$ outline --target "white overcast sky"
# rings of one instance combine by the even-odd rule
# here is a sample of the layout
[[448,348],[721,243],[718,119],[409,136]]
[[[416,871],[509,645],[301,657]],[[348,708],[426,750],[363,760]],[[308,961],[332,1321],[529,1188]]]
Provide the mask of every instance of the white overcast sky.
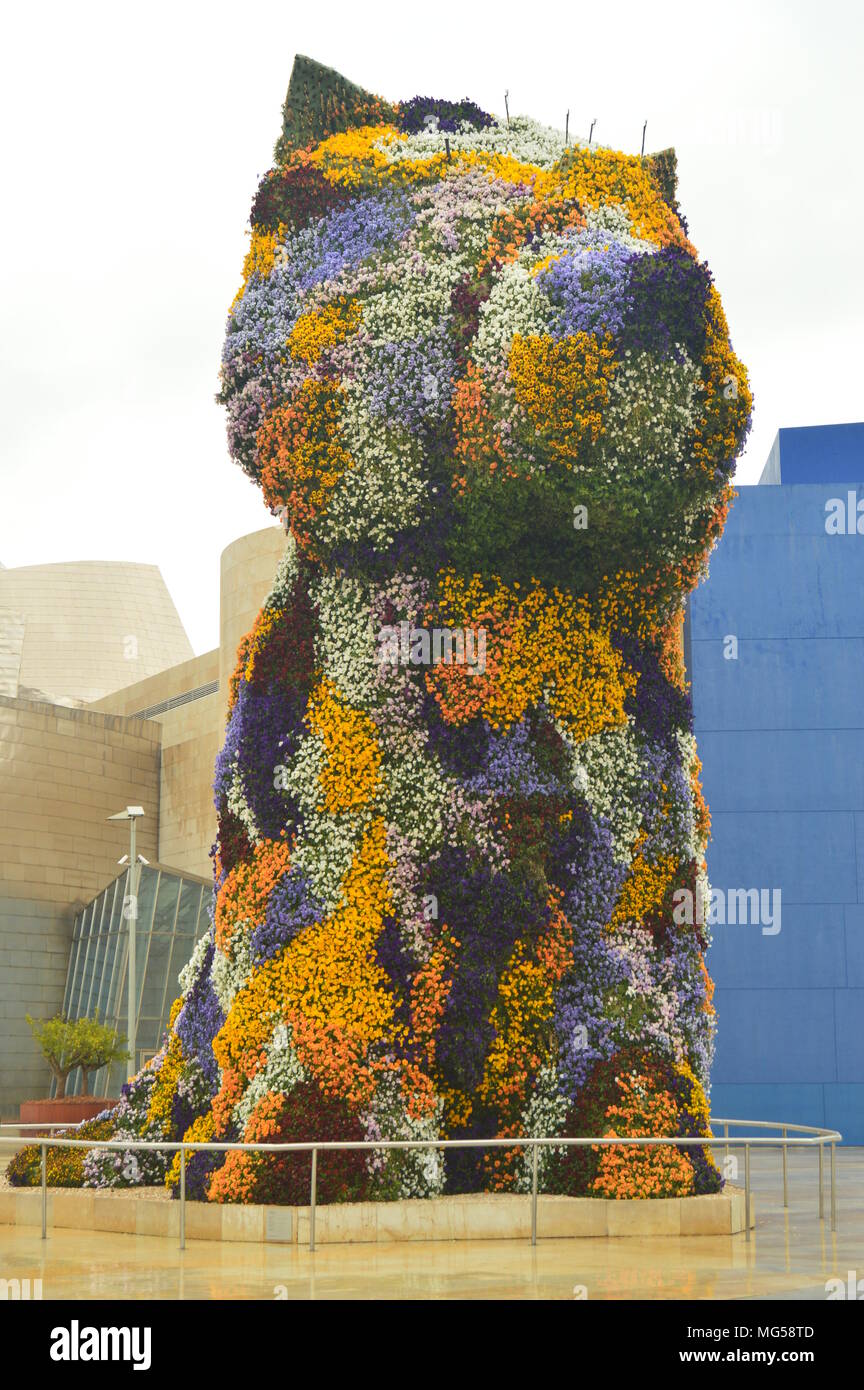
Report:
[[737,351],[749,367],[757,401],[754,428],[738,481],[756,481],[778,427],[862,419],[864,279],[859,261],[864,223],[862,101],[864,26],[860,0],[763,0],[675,3],[651,0],[509,6],[460,0],[306,4],[252,0],[235,3],[75,4],[7,5],[2,22],[2,256],[0,560],[8,566],[87,558],[158,563],[198,653],[217,645],[219,552],[234,538],[272,522],[255,488],[227,458],[222,412],[214,402],[226,311],[240,280],[248,213],[258,177],[269,168],[294,52],[307,53],[388,99],[464,95],[499,113],[508,87],[511,110],[562,127],[569,106],[571,131],[611,145],[635,153],[648,117],[647,149],[677,147],[681,198],[693,241],[716,275]]

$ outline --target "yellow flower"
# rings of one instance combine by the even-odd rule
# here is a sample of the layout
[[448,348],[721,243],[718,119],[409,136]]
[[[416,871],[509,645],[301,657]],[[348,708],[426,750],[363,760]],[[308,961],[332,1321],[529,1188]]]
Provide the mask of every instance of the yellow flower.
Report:
[[257,275],[263,278],[269,275],[275,262],[276,251],[285,229],[280,225],[276,231],[258,227],[252,229],[249,249],[244,260],[242,283],[231,306],[232,311],[242,297],[253,275]]
[[613,348],[609,336],[602,339],[582,331],[558,341],[546,336],[514,337],[509,355],[509,367],[517,401],[525,410],[549,450],[566,468],[571,469],[584,439],[594,444],[603,431],[603,410],[607,401],[609,384],[615,369]]
[[474,629],[489,627],[485,675],[466,674],[465,666],[436,665],[427,680],[449,722],[460,723],[480,712],[495,728],[505,728],[521,719],[529,708],[545,700],[551,713],[578,741],[625,722],[624,702],[636,679],[613,647],[608,630],[593,625],[586,601],[534,583],[526,592],[494,581],[488,586],[479,575],[468,581],[446,570],[439,579],[439,608],[449,624]]
[[323,349],[343,341],[358,328],[361,320],[361,308],[356,301],[341,297],[322,309],[310,311],[299,316],[287,341],[292,356],[311,365],[318,361]]
[[655,863],[649,862],[641,853],[637,853],[633,859],[627,876],[621,888],[615,909],[606,930],[612,931],[628,922],[640,922],[651,910],[660,906],[678,868],[676,860],[670,856],[660,856]]
[[[386,987],[388,978],[375,959],[375,942],[386,914],[393,910],[387,879],[388,862],[384,821],[377,819],[370,824],[346,878],[340,903],[330,916],[301,930],[278,955],[263,964],[235,997],[228,1016],[212,1047],[222,1068],[240,1066],[253,1074],[260,1062],[261,1051],[279,1021],[303,1018],[333,1036],[334,1046],[347,1038],[354,1044],[356,1057],[361,1059],[370,1045],[393,1030],[394,1002]],[[294,1031],[301,1062],[314,1068],[299,1046],[300,1029]],[[348,1088],[354,1078],[346,1072],[343,1080]]]
[[308,718],[310,727],[323,741],[327,757],[320,779],[324,800],[323,808],[332,813],[356,810],[372,802],[380,784],[381,753],[374,725],[365,712],[351,708],[341,700],[334,685],[325,678],[313,693],[309,706]]
[[170,1125],[172,1105],[177,1086],[184,1063],[183,1053],[180,1038],[175,1032],[171,1031],[182,1006],[182,999],[178,999],[172,1006],[169,1018],[169,1041],[165,1057],[161,1064],[152,1090],[148,1112],[148,1124],[157,1124],[165,1129]]
[[[212,1140],[215,1126],[213,1114],[210,1110],[206,1115],[197,1117],[193,1121],[182,1136],[184,1142],[206,1143]],[[180,1150],[175,1153],[165,1177],[165,1187],[172,1188],[178,1186],[180,1179]],[[187,1154],[187,1165],[191,1156]]]
[[554,170],[554,185],[558,193],[568,199],[575,199],[582,207],[593,208],[616,203],[624,209],[633,221],[635,235],[658,246],[675,245],[693,251],[674,212],[665,201],[653,179],[638,157],[605,148],[591,149],[580,147],[572,149]]

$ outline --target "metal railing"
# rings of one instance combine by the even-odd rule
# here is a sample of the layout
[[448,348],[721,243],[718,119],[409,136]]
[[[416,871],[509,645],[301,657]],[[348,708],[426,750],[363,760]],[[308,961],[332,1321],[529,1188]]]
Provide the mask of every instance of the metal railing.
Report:
[[[48,1147],[94,1149],[124,1152],[154,1151],[179,1153],[180,1249],[185,1249],[186,1207],[186,1155],[198,1152],[312,1153],[309,1211],[309,1251],[315,1251],[318,1153],[339,1151],[425,1150],[513,1148],[531,1148],[531,1245],[537,1244],[538,1180],[538,1157],[540,1148],[658,1146],[724,1148],[728,1159],[730,1147],[745,1149],[745,1240],[751,1240],[751,1147],[780,1147],[782,1151],[783,1205],[788,1208],[787,1148],[792,1147],[818,1147],[818,1219],[824,1219],[823,1148],[830,1144],[830,1201],[831,1231],[837,1230],[836,1173],[836,1144],[843,1141],[839,1131],[788,1123],[711,1117],[709,1123],[712,1129],[723,1126],[723,1137],[522,1137],[467,1139],[293,1142],[278,1144],[235,1142],[133,1141],[56,1138],[53,1131],[76,1128],[67,1124],[0,1124],[0,1145],[20,1145],[23,1131],[40,1131],[35,1138],[41,1148],[42,1239],[47,1239],[47,1151]],[[781,1131],[781,1137],[730,1136],[730,1127]],[[14,1128],[15,1136],[1,1133]]]

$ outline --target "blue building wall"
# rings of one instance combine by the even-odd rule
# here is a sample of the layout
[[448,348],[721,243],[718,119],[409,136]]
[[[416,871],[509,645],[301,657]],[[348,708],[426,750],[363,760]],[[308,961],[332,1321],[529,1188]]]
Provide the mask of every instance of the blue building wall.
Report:
[[781,889],[781,930],[769,935],[760,923],[714,926],[709,966],[717,987],[718,1039],[711,1108],[715,1114],[829,1125],[840,1129],[848,1142],[864,1144],[864,534],[827,534],[826,503],[831,499],[864,499],[864,425],[781,432],[772,454],[780,484],[740,488],[721,542],[711,558],[710,577],[691,598],[688,644],[695,724],[712,824],[707,864],[712,888]]
[[760,478],[760,483],[785,484],[846,481],[859,483],[864,477],[864,422],[833,425],[784,428],[779,430]]

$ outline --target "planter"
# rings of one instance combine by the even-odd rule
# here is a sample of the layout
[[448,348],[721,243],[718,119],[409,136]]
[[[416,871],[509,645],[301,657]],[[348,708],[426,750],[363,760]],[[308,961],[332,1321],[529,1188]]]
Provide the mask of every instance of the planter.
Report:
[[20,1104],[20,1124],[38,1123],[48,1125],[56,1125],[60,1124],[73,1125],[93,1118],[104,1110],[112,1108],[118,1104],[118,1098],[103,1099],[90,1096],[74,1096],[62,1098],[25,1101]]
[[[321,1205],[316,1208],[316,1240],[319,1244],[392,1243],[427,1241],[531,1240],[530,1198],[523,1194],[472,1194],[391,1202]],[[721,1193],[670,1199],[620,1200],[543,1195],[538,1198],[538,1239],[734,1236],[745,1232],[745,1191],[727,1184]],[[48,1189],[47,1224],[51,1227],[179,1238],[181,1205],[162,1188],[104,1191],[88,1189]],[[310,1234],[308,1206],[223,1205],[190,1200],[186,1204],[186,1238],[212,1241],[266,1243],[308,1246]],[[42,1220],[40,1190],[0,1188],[0,1224],[39,1226]],[[754,1205],[751,1198],[750,1226],[755,1226]]]

